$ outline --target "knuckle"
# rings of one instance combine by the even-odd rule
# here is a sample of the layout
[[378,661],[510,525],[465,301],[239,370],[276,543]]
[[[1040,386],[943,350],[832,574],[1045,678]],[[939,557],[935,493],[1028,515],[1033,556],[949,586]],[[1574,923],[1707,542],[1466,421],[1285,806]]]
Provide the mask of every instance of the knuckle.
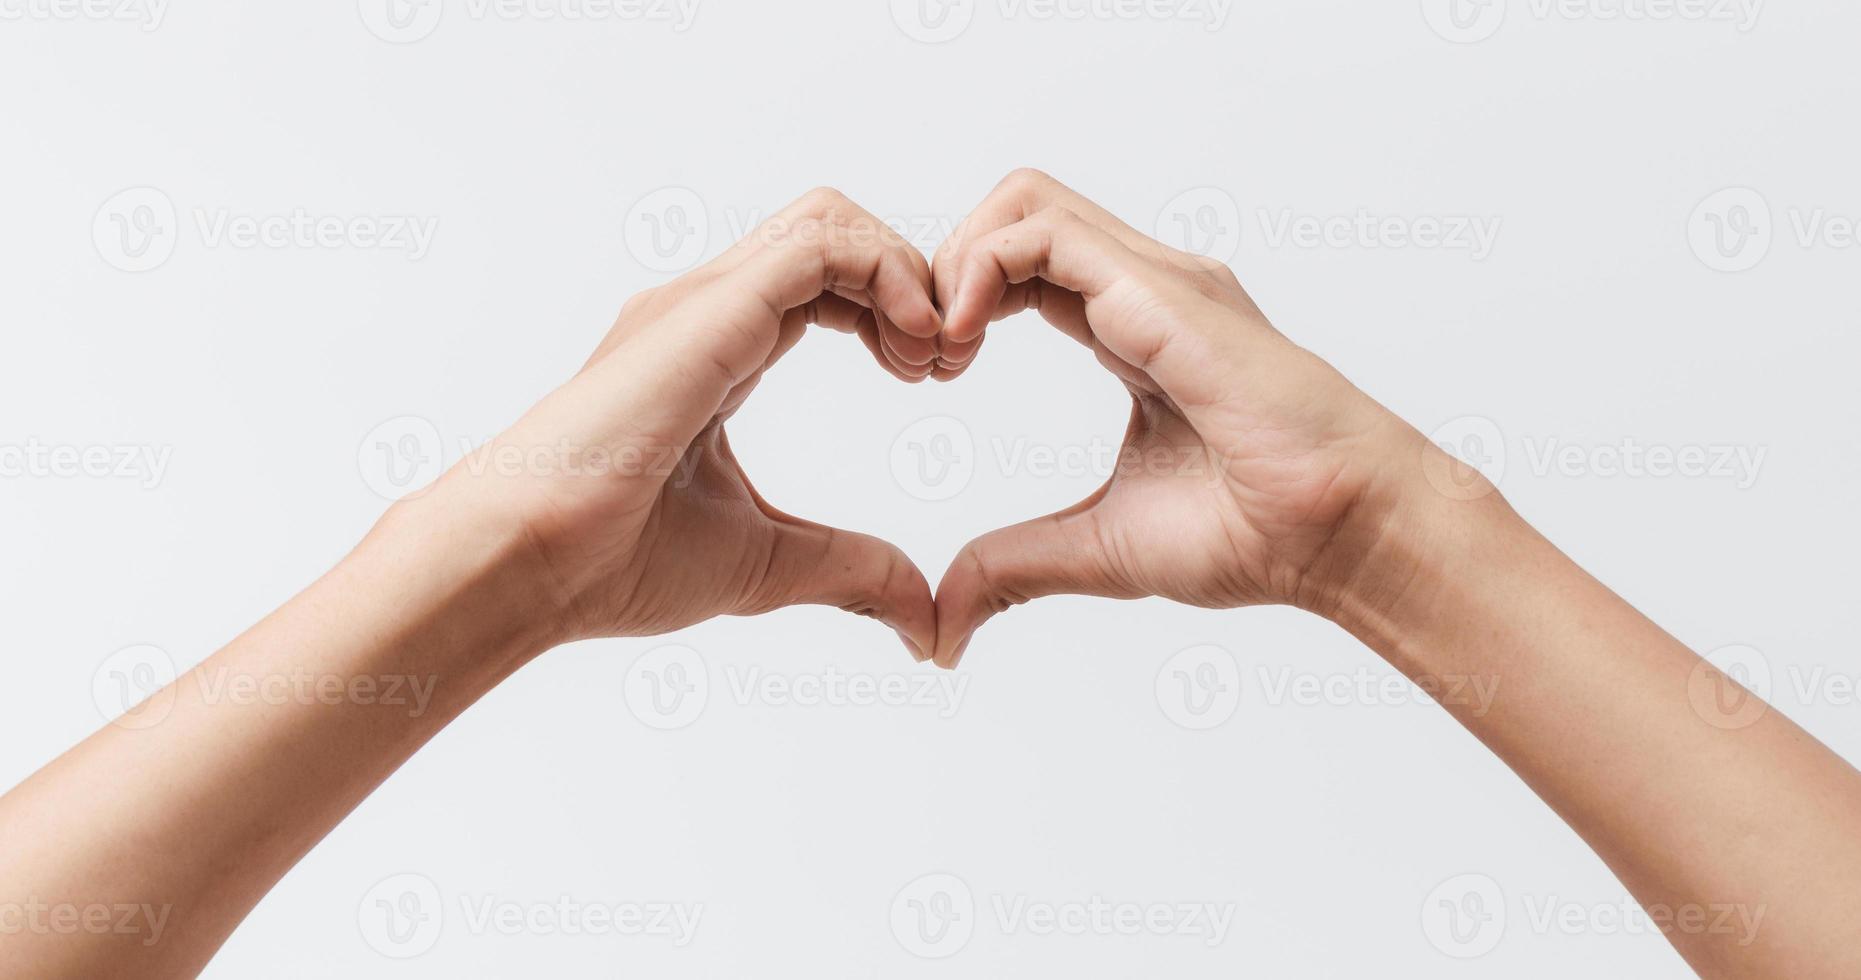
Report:
[[1007,174],[998,185],[999,189],[1014,195],[1030,195],[1047,189],[1056,185],[1057,181],[1047,173],[1033,167],[1019,167]]
[[1063,205],[1051,204],[1041,208],[1032,217],[1043,224],[1056,227],[1073,225],[1082,221],[1078,214]]
[[985,607],[993,614],[1002,612],[1012,606],[1024,603],[1027,599],[1013,588],[996,556],[989,554],[989,549],[984,542],[978,542],[969,549],[967,557]]
[[822,185],[809,190],[801,199],[804,209],[812,214],[821,215],[830,214],[850,204],[850,199],[839,190],[830,186]]

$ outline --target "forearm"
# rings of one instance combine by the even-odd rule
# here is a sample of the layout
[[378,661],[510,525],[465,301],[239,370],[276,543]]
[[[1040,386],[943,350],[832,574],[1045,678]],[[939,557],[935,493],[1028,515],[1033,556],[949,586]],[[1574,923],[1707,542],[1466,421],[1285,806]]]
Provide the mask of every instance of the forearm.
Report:
[[[7,902],[33,906],[46,921],[0,933],[0,976],[193,975],[260,898],[345,815],[433,734],[548,642],[513,625],[540,619],[516,611],[541,601],[516,572],[523,543],[437,498],[399,505],[350,556],[318,582],[153,698],[124,725],[107,726],[0,800],[0,887]],[[49,917],[62,909],[137,908],[126,931],[61,927]]]
[[[1439,494],[1421,480],[1376,514],[1377,530],[1363,539],[1353,586],[1340,592],[1337,619],[1407,675],[1445,690],[1479,681],[1492,692],[1490,701],[1444,698],[1449,710],[1503,759],[1598,852],[1643,905],[1673,911],[1668,938],[1705,977],[1845,977],[1861,975],[1861,953],[1852,945],[1853,902],[1861,887],[1861,774],[1777,712],[1747,699],[1688,649],[1588,575],[1517,517],[1496,493],[1464,501]],[[1757,929],[1714,928],[1717,914],[1727,908]],[[1736,696],[1720,702],[1721,683]]]

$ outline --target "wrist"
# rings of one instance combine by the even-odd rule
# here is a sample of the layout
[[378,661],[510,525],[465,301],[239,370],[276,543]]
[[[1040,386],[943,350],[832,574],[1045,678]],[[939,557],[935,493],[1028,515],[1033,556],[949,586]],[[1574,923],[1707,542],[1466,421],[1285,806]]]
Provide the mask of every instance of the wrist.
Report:
[[429,493],[394,503],[346,561],[361,573],[390,584],[408,616],[441,626],[450,656],[495,667],[507,672],[574,636],[569,612],[520,517],[497,503],[463,493],[443,479]]
[[1403,659],[1402,649],[1427,641],[1429,631],[1453,626],[1463,610],[1457,601],[1474,582],[1491,582],[1494,561],[1502,563],[1545,542],[1511,508],[1493,485],[1472,468],[1456,460],[1407,425],[1396,422],[1398,429],[1373,456],[1373,473],[1315,566],[1312,585],[1298,604],[1336,623],[1391,660]]

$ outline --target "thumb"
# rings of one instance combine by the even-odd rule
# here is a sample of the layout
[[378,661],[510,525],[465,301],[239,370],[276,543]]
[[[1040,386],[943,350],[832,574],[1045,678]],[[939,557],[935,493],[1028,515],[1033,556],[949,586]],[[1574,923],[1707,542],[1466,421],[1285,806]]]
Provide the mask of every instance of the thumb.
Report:
[[876,619],[895,629],[916,661],[928,660],[936,646],[936,615],[928,582],[916,565],[897,547],[873,536],[827,527],[777,512],[769,514],[776,524],[768,570],[755,603],[758,612],[798,604],[829,605]]
[[965,546],[943,575],[936,597],[938,643],[934,659],[939,666],[953,669],[960,660],[976,629],[996,614],[1036,598],[1061,594],[1089,595],[1116,598],[1137,598],[1142,596],[1112,573],[1094,505],[1104,491],[1068,510],[990,532]]

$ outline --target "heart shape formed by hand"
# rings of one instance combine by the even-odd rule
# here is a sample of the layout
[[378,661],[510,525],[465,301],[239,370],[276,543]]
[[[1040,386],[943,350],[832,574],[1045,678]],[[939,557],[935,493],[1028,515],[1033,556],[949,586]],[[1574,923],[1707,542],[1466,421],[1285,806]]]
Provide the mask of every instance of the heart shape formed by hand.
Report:
[[1129,425],[1110,477],[1098,491],[1064,510],[985,534],[964,546],[945,573],[936,591],[938,665],[954,668],[982,623],[1011,606],[1051,594],[1076,594],[1128,599],[1157,595],[1204,607],[1325,601],[1321,579],[1352,545],[1345,519],[1367,492],[1375,466],[1357,438],[1388,415],[1331,369],[1275,332],[1226,265],[1157,243],[1046,174],[1024,170],[1010,175],[968,216],[932,260],[932,288],[944,317],[937,377],[956,377],[972,362],[989,323],[1030,309],[1088,349],[1133,395]]
[[[884,223],[833,190],[811,192],[704,267],[631,300],[587,367],[503,437],[519,446],[553,442],[668,450],[678,468],[636,480],[551,482],[523,507],[525,528],[555,589],[571,637],[663,633],[721,614],[753,615],[794,603],[831,604],[892,625],[915,658],[954,668],[980,625],[1009,606],[1059,592],[1128,599],[1156,595],[1211,608],[1278,602],[1322,607],[1380,527],[1376,490],[1391,453],[1413,447],[1410,431],[1323,363],[1277,334],[1225,265],[1161,245],[1043,173],[1018,170],[991,192],[929,260]],[[1118,465],[1098,492],[1062,511],[985,534],[961,548],[933,595],[925,577],[899,549],[874,537],[826,527],[777,511],[758,495],[731,451],[723,429],[768,369],[815,323],[858,335],[882,366],[905,381],[954,380],[974,361],[989,323],[1029,309],[1084,346],[1130,390],[1133,406]]]

